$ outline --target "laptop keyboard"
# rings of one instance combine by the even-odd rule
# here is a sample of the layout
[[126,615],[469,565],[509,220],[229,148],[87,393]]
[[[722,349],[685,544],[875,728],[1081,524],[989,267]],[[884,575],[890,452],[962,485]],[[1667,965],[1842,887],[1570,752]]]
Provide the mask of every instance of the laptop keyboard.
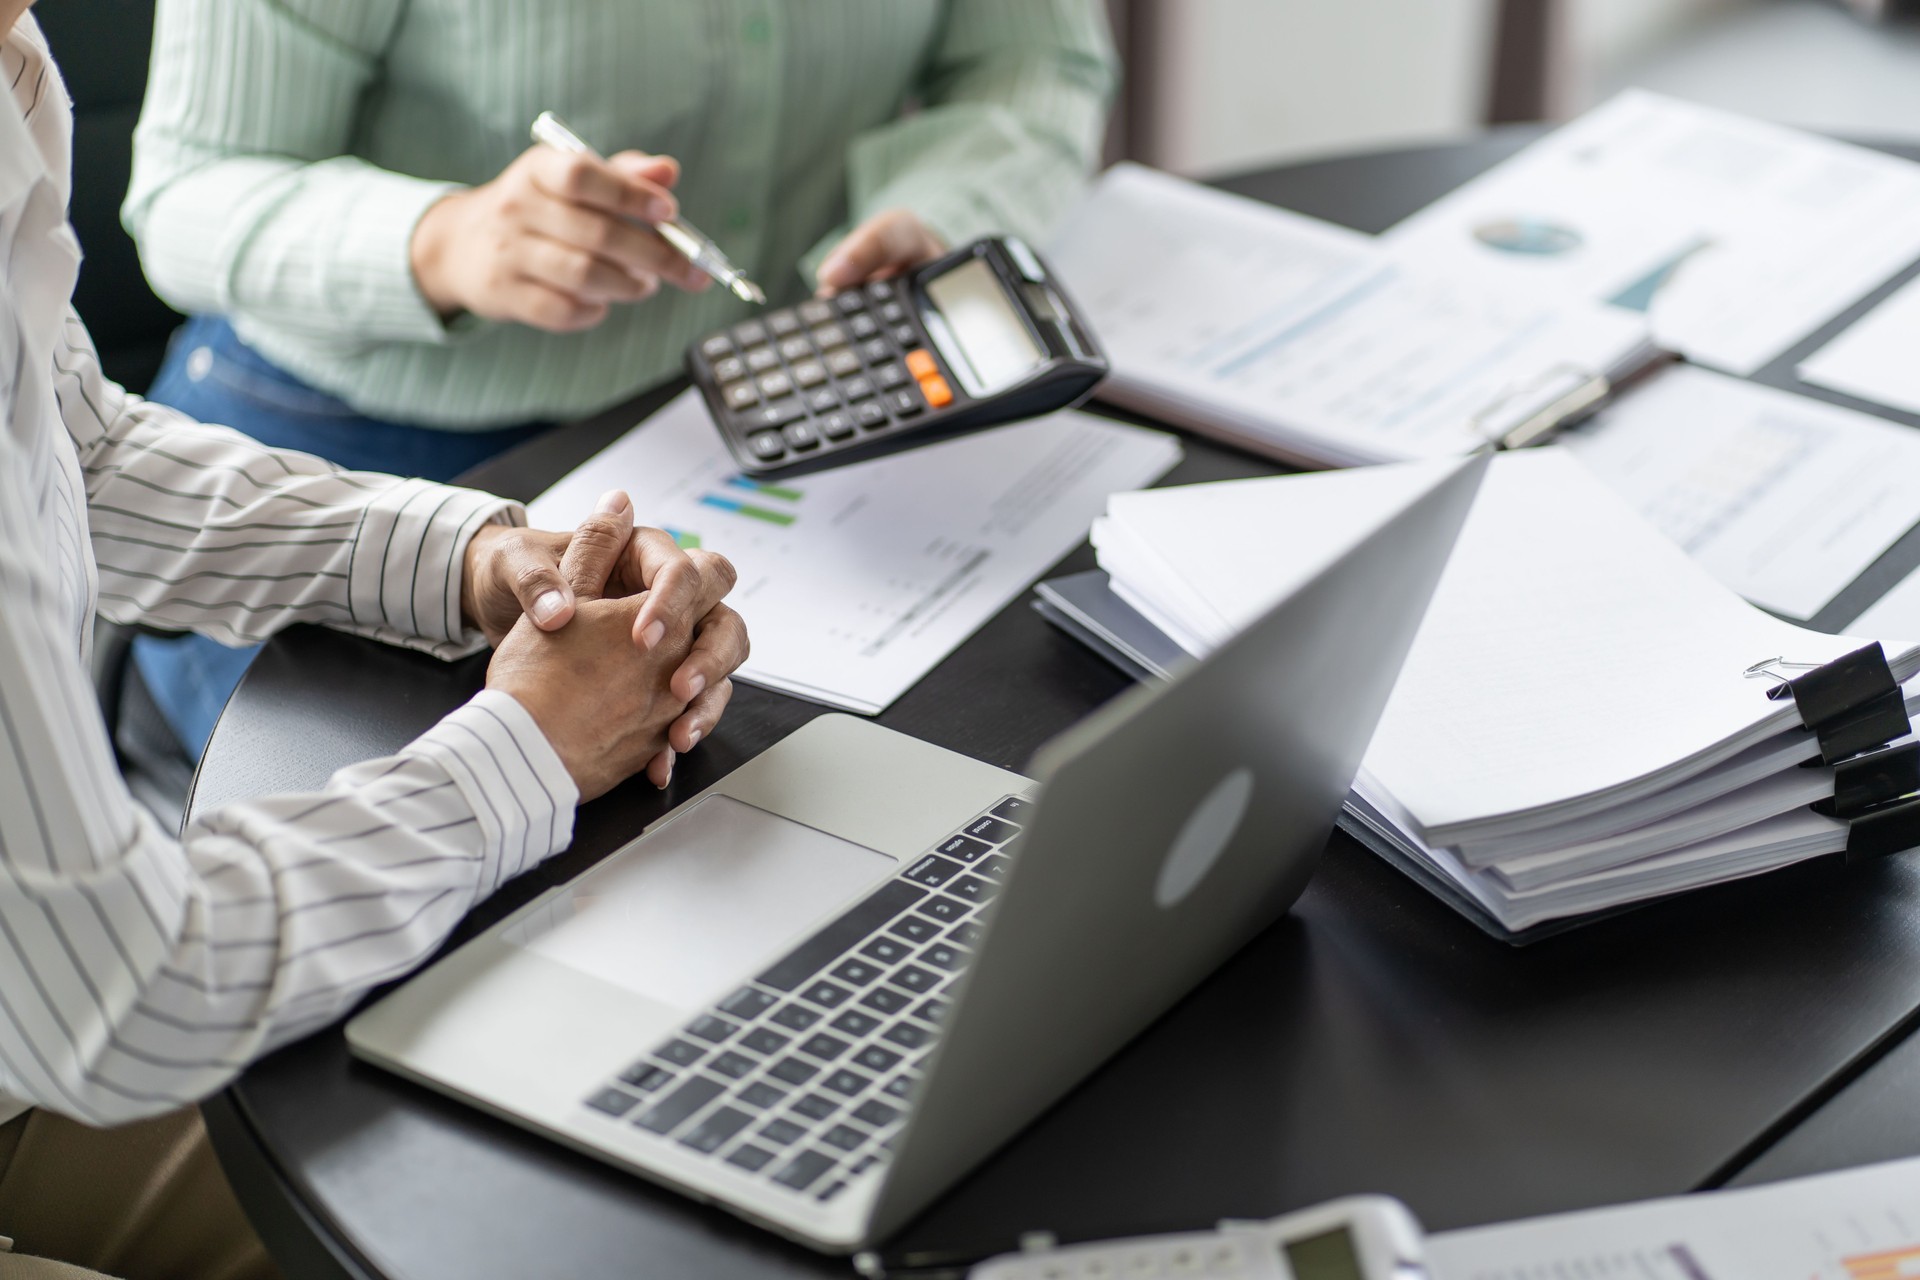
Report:
[[824,1203],[856,1177],[887,1158],[947,1006],[942,993],[965,965],[980,934],[979,918],[994,896],[1016,845],[1030,797],[1006,796],[798,946],[754,980],[702,1013],[591,1097],[585,1106]]

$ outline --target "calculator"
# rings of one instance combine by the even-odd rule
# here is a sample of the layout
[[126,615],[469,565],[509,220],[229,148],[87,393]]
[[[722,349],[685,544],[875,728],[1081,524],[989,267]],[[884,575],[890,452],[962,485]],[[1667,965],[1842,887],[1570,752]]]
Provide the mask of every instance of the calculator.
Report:
[[1389,1196],[1352,1196],[1265,1221],[1225,1221],[1215,1231],[1154,1236],[1058,1247],[1039,1239],[1022,1252],[991,1259],[971,1269],[970,1280],[1427,1280],[1423,1231],[1409,1210]]
[[965,431],[1066,408],[1087,397],[1109,367],[1089,328],[1037,254],[1017,238],[989,236],[902,275],[767,313],[701,338],[687,349],[688,371],[741,470],[756,477],[791,475],[867,458]]

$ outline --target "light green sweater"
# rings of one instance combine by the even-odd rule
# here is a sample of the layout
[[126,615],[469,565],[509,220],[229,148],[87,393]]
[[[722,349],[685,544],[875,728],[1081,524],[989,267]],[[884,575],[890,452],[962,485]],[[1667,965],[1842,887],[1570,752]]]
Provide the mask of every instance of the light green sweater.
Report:
[[1095,157],[1116,70],[1099,0],[158,0],[152,67],[124,215],[156,292],[182,311],[227,314],[244,340],[275,362],[369,414],[463,431],[586,415],[672,376],[690,339],[749,311],[720,288],[692,296],[669,289],[577,335],[472,320],[443,324],[413,283],[407,244],[422,212],[454,186],[490,180],[527,146],[531,119],[551,108],[604,153],[633,147],[679,158],[681,209],[781,303],[807,291],[806,272],[854,221],[886,207],[910,207],[951,244],[1001,229],[1039,238],[1073,198]]

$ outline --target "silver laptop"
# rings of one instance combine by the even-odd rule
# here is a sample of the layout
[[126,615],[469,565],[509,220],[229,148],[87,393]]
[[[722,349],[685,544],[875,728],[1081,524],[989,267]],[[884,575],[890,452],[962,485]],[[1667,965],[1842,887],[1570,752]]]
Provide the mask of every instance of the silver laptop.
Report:
[[579,878],[542,896],[354,1018],[346,1032],[357,1055],[824,1251],[853,1251],[892,1232],[1079,1081],[1293,903],[1310,876],[1485,468],[1479,457],[1451,469],[1226,645],[1161,686],[1133,690],[1039,752],[1033,781],[849,716],[823,715],[678,808]]

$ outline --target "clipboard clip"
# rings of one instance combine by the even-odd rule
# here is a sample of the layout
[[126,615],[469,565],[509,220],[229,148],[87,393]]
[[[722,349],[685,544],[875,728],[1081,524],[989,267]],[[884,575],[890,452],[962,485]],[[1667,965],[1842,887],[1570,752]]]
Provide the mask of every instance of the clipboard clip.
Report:
[[1613,387],[1608,377],[1566,362],[1548,368],[1536,377],[1513,384],[1471,418],[1472,429],[1495,451],[1524,448],[1536,443],[1594,411],[1609,395]]

